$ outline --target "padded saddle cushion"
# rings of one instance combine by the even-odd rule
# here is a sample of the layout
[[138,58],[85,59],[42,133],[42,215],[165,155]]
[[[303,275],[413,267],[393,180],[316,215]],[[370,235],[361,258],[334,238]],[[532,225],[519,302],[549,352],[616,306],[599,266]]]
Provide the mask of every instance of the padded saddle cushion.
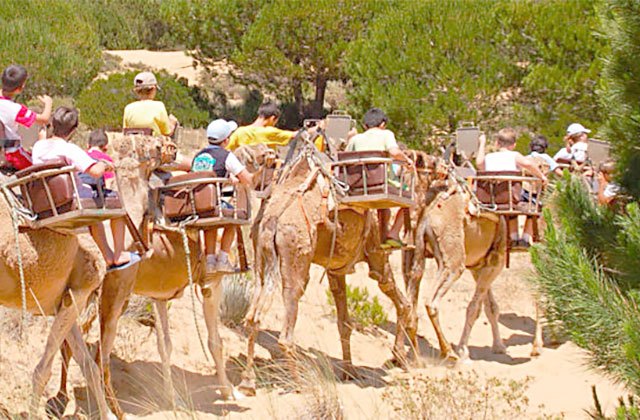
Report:
[[[53,202],[58,212],[65,212],[73,209],[74,205],[74,189],[70,173],[64,173],[41,179],[36,179],[20,186],[23,197],[29,197],[29,201],[24,204],[31,205],[31,211],[39,216],[52,215],[51,207],[44,184],[45,181],[51,193]],[[36,164],[15,173],[17,178],[23,178],[36,172],[51,169],[59,169],[67,165],[62,159],[41,164]]]
[[[360,164],[355,164],[340,168],[340,177],[346,169],[346,181],[350,188],[355,190],[364,187],[363,166],[366,173],[366,181],[368,189],[372,187],[384,184],[387,176],[384,163]],[[389,158],[389,153],[382,151],[358,151],[354,152],[338,152],[338,161],[368,158]]]
[[[509,195],[509,181],[505,181],[477,180],[476,195],[479,201],[485,204],[494,204],[498,205],[498,209],[505,210],[509,209],[511,204],[516,204],[521,201],[522,185],[522,181],[511,181],[511,195]],[[522,171],[478,171],[477,176],[522,176]],[[492,195],[492,188],[493,190],[493,198]]]
[[[170,185],[185,181],[207,178],[219,178],[216,172],[206,172],[195,172],[177,176],[172,178],[166,186],[170,188],[164,191],[164,215],[171,220],[183,220],[190,216],[195,215],[201,218],[216,217],[222,216],[232,218],[234,215],[234,209],[230,208],[223,208],[221,215],[218,206],[218,201],[216,184],[212,183],[204,183],[194,187],[178,186],[172,189]],[[236,207],[237,215],[238,219],[248,219],[248,198],[244,188],[238,188]],[[226,200],[224,196],[221,200]]]

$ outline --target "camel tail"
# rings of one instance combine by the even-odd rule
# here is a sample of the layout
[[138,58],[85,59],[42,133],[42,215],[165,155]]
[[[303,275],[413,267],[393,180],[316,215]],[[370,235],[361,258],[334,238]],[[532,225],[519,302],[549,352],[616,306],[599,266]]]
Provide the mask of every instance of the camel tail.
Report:
[[260,227],[258,238],[258,244],[255,257],[257,282],[251,305],[245,320],[254,323],[259,323],[260,315],[268,310],[271,305],[275,293],[281,280],[280,265],[280,257],[278,253],[276,244],[277,218],[272,218],[268,220],[264,220]]

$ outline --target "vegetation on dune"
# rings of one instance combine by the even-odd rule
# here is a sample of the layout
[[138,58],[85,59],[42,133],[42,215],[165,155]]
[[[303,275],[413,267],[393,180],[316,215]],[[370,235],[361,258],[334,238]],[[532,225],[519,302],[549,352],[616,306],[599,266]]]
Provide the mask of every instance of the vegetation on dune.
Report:
[[[640,195],[640,101],[640,65],[636,57],[640,48],[640,3],[621,0],[611,0],[602,4],[600,11],[603,33],[607,38],[610,48],[605,61],[600,100],[608,118],[603,134],[614,146],[613,152],[618,161],[617,179],[632,202],[624,208],[606,208],[594,204],[582,181],[567,176],[558,186],[553,202],[553,212],[547,212],[547,229],[544,243],[533,250],[532,255],[536,271],[533,280],[543,294],[547,316],[553,321],[559,321],[571,339],[590,353],[592,363],[628,386],[637,396],[640,392],[640,311],[638,305],[640,301],[640,208],[638,202]],[[618,418],[637,418],[637,408],[620,406]]]
[[[372,327],[379,327],[387,322],[387,316],[376,295],[372,300],[369,293],[366,288],[354,287],[346,285],[347,307],[350,319],[354,326],[358,330],[363,331]],[[327,303],[333,307],[336,305],[331,291],[327,289],[326,293],[327,299]],[[331,310],[335,313],[335,308]]]
[[[82,122],[91,127],[100,127],[112,129],[121,129],[124,106],[136,100],[135,95],[132,90],[134,78],[138,71],[130,71],[125,73],[114,73],[106,79],[100,79],[95,81],[80,93],[75,102],[80,111]],[[157,99],[164,102],[168,112],[174,114],[183,126],[200,127],[206,125],[210,117],[209,112],[198,105],[207,102],[198,89],[189,87],[184,79],[177,79],[165,72],[155,72],[160,88]]]

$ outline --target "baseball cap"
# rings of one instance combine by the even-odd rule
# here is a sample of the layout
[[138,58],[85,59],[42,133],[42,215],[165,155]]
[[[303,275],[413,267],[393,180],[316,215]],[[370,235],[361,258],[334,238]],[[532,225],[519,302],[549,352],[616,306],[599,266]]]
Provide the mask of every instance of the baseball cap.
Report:
[[231,135],[238,127],[237,123],[234,121],[227,121],[223,119],[216,119],[209,124],[206,131],[209,142],[215,144],[219,143],[223,141]]
[[158,85],[157,80],[154,74],[150,72],[141,72],[136,75],[134,79],[134,87],[150,87]]
[[567,134],[570,136],[581,133],[590,133],[591,131],[583,126],[582,124],[577,123],[573,123],[568,126],[567,130]]

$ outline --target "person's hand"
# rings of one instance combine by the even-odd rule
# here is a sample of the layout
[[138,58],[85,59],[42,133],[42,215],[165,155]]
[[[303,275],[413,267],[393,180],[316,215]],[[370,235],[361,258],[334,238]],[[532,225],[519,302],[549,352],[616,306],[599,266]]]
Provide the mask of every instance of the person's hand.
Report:
[[106,160],[100,160],[100,161],[105,167],[105,171],[109,171],[111,172],[115,171],[115,167],[114,167],[113,163]]
[[179,123],[178,119],[172,114],[170,114],[169,117],[170,122],[175,125],[178,125]]
[[46,95],[41,95],[36,98],[43,103],[43,105],[47,106],[48,105],[52,105],[52,99],[50,96]]
[[543,187],[546,187],[547,186],[549,182],[547,177],[543,173],[543,177],[541,178]]
[[482,146],[486,145],[486,135],[483,133],[478,137],[479,145]]
[[605,176],[603,172],[598,172],[597,177],[599,183],[601,183],[601,184],[606,182],[606,180]]
[[46,125],[43,125],[38,132],[38,140],[43,140],[47,138],[47,129]]

